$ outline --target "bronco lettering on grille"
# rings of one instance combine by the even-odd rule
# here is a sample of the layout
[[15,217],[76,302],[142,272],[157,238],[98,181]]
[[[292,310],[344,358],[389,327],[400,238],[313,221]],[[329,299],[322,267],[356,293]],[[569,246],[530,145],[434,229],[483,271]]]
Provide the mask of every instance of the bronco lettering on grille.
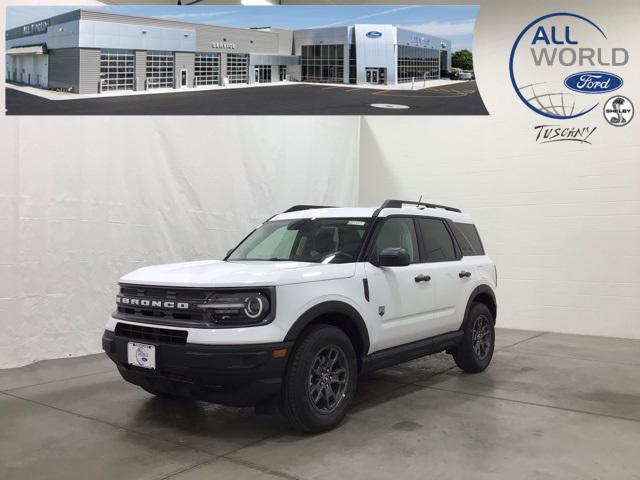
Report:
[[117,303],[123,305],[127,305],[132,306],[157,308],[174,309],[188,310],[190,308],[190,304],[187,302],[182,302],[168,301],[144,299],[136,298],[132,298],[121,296],[117,296]]

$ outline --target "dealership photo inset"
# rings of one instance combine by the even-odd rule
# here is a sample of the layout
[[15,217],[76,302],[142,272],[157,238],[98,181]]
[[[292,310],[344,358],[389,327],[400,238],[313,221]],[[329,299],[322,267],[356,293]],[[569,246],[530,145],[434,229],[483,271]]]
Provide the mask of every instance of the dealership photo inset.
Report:
[[473,72],[472,37],[478,6],[414,6],[143,6],[86,8],[75,7],[8,7],[5,40],[6,114],[11,115],[275,115],[283,114],[342,115],[487,115]]

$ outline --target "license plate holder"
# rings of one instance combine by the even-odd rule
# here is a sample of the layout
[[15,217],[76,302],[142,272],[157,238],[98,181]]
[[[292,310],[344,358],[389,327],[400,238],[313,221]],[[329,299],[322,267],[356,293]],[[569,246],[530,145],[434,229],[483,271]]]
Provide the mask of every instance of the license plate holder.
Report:
[[127,359],[129,364],[138,367],[152,370],[156,370],[156,347],[152,345],[135,342],[128,342],[127,347]]

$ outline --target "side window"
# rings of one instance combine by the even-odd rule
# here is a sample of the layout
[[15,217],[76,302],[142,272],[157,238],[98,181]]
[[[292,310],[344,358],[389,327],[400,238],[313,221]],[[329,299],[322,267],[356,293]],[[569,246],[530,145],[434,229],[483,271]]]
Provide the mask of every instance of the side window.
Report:
[[418,222],[422,238],[422,254],[424,262],[432,262],[451,261],[456,260],[456,255],[453,240],[443,221],[439,219],[421,218]]
[[410,258],[412,263],[419,262],[419,257],[416,234],[412,218],[403,217],[401,218],[390,218],[386,219],[378,231],[375,243],[375,249],[374,254],[376,258],[380,251],[386,248],[395,247],[400,247],[406,250]]
[[475,225],[466,223],[456,223],[454,225],[454,234],[462,251],[462,254],[466,256],[481,255],[485,254],[480,238]]

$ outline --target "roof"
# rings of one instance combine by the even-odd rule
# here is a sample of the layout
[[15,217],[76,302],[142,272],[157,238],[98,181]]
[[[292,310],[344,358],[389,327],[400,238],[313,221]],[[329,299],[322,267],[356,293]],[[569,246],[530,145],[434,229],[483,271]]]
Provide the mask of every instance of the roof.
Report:
[[457,222],[466,223],[472,223],[470,216],[464,213],[451,211],[440,208],[430,208],[410,206],[395,208],[383,208],[379,210],[380,207],[339,207],[317,208],[281,213],[271,218],[270,221],[310,218],[369,218],[373,217],[375,212],[379,209],[378,217],[385,217],[393,215],[409,215],[444,218],[447,218]]

